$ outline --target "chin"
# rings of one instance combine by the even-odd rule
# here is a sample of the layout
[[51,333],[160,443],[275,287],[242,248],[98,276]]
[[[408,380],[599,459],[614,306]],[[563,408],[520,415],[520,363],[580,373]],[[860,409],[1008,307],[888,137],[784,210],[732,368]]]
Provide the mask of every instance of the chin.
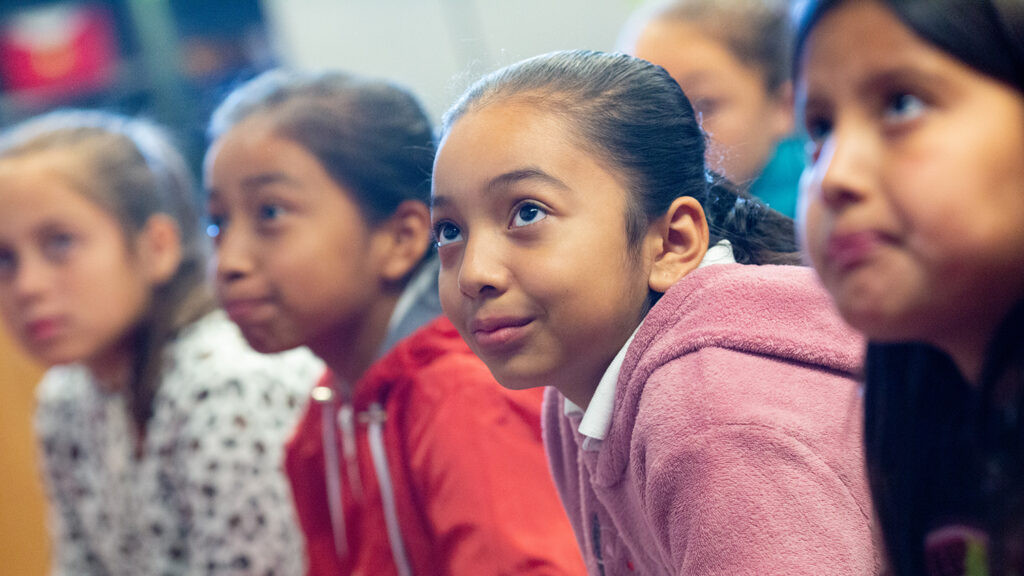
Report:
[[881,343],[896,343],[921,340],[923,336],[908,329],[905,321],[873,309],[869,310],[861,309],[852,310],[846,309],[841,309],[841,315],[846,323],[855,330],[863,335],[869,341]]
[[86,351],[67,350],[57,346],[51,346],[39,345],[33,346],[22,344],[22,348],[32,360],[48,368],[54,366],[85,362],[88,355]]
[[492,368],[489,366],[491,373],[499,384],[503,387],[510,390],[523,390],[546,386],[548,384],[542,374],[525,374],[517,371],[507,370],[503,370],[499,368]]
[[265,354],[271,354],[283,352],[300,347],[302,343],[294,343],[286,342],[262,331],[249,331],[242,329],[242,333],[249,346],[256,351]]

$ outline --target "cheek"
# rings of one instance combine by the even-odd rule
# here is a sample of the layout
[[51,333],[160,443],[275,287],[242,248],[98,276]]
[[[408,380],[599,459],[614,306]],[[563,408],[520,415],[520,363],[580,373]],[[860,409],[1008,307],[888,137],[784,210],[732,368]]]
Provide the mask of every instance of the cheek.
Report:
[[0,287],[0,321],[3,321],[0,325],[0,330],[5,330],[13,334],[16,330],[19,324],[18,307],[13,305],[13,298],[8,287]]
[[458,328],[461,320],[461,307],[459,304],[461,300],[461,296],[458,285],[458,272],[457,268],[451,268],[443,264],[439,274],[439,297],[443,312]]

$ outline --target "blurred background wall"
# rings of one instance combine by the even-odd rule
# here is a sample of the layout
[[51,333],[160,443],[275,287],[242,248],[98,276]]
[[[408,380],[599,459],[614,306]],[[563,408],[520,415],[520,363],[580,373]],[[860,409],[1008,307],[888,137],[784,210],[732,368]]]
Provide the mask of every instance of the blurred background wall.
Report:
[[34,393],[34,386],[41,374],[39,367],[30,362],[16,347],[5,332],[0,331],[0,385],[3,389],[0,404],[0,472],[4,479],[0,495],[0,575],[44,575],[47,565],[47,545],[42,487],[40,483],[31,424]]
[[[613,49],[620,27],[639,0],[247,0],[1,0],[0,5],[0,128],[59,107],[98,108],[151,118],[169,126],[197,170],[205,147],[205,124],[212,109],[233,86],[270,67],[341,68],[400,81],[415,90],[436,120],[465,87],[483,73],[526,57],[566,48]],[[41,371],[20,353],[0,326],[0,470],[6,479],[0,494],[0,576],[45,574],[47,558],[42,496],[31,431],[32,396]]]

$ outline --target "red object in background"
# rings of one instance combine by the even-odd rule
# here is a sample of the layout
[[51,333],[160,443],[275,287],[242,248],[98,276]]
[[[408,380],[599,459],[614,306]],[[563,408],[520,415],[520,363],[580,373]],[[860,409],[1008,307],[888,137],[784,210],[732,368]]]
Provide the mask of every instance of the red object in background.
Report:
[[66,2],[21,10],[0,24],[0,82],[3,90],[10,92],[30,91],[37,96],[59,97],[104,88],[113,80],[119,55],[115,26],[111,14],[105,9],[99,6]]

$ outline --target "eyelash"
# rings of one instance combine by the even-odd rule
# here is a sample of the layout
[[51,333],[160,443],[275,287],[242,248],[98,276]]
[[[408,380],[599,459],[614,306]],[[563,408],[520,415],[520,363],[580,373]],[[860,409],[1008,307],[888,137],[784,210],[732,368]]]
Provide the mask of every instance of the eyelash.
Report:
[[[461,235],[461,230],[453,223],[446,220],[442,220],[435,224],[432,230],[432,234],[435,246],[439,248],[451,243],[456,242]],[[458,231],[458,237],[447,241],[443,240],[444,231],[449,228],[453,228]]]
[[55,233],[46,238],[44,244],[44,251],[49,259],[56,261],[62,261],[67,258],[69,252],[74,246],[76,238],[72,235],[67,233]]
[[[527,200],[516,205],[513,210],[512,219],[509,225],[510,228],[521,228],[535,223],[548,217],[548,210],[540,204],[534,201]],[[543,214],[543,216],[537,220],[533,220],[517,226],[515,223],[520,217],[524,209],[528,208],[533,208],[538,212]]]
[[[549,214],[549,210],[541,204],[535,201],[527,200],[518,203],[514,206],[508,226],[509,230],[523,228],[529,226],[547,218]],[[440,220],[432,228],[432,236],[435,246],[439,248],[461,240],[462,232],[459,226],[448,220]],[[523,210],[528,208],[534,209],[536,214],[541,214],[540,218],[516,225],[516,221],[521,217]],[[454,238],[448,239],[444,238],[446,231],[453,229],[458,233]]]
[[[924,99],[911,91],[903,90],[893,92],[885,98],[883,109],[883,118],[888,123],[899,124],[911,121],[920,116],[925,110],[927,105]],[[908,110],[907,105],[911,106]]]
[[6,279],[12,276],[17,265],[17,257],[13,250],[0,249],[0,279]]

